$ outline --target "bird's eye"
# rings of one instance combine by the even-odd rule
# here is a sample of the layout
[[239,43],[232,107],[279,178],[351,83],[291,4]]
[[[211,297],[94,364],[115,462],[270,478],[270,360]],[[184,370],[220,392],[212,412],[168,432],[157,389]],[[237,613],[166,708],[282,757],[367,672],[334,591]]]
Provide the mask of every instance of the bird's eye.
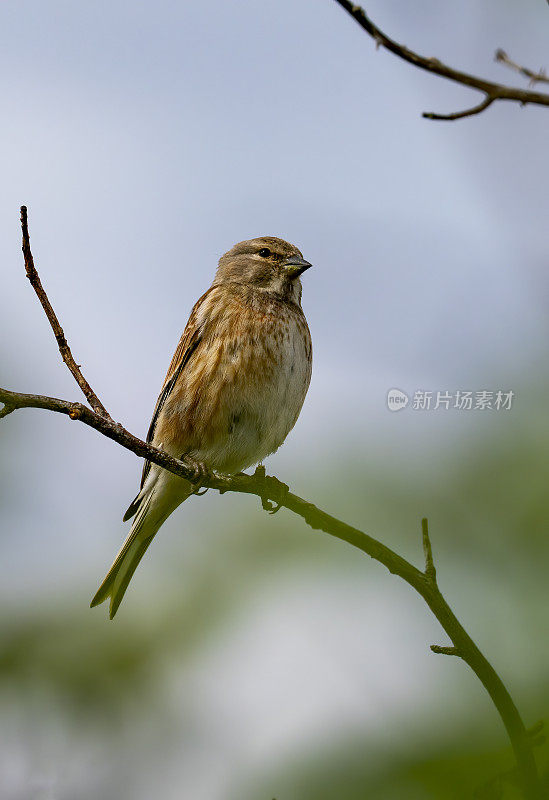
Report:
[[271,250],[268,248],[263,248],[259,250],[259,255],[262,257],[266,258],[270,256],[271,254]]

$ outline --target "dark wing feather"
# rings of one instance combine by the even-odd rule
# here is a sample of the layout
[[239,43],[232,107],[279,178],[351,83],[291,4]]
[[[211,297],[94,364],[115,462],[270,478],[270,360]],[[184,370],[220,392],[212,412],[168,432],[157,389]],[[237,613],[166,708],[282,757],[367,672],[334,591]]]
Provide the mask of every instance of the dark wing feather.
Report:
[[[147,436],[147,442],[152,443],[159,415],[180,375],[199,345],[203,335],[204,323],[198,326],[198,310],[213,288],[212,286],[197,302],[193,308],[190,316],[170,364],[162,389],[157,401]],[[142,474],[140,489],[143,486],[151,466],[151,461],[145,461]]]

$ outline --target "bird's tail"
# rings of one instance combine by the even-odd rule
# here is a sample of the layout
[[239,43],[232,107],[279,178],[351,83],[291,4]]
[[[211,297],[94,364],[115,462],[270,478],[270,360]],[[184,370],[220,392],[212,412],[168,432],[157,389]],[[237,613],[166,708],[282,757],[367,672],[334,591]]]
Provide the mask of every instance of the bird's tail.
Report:
[[123,598],[133,574],[155,535],[163,523],[179,504],[191,494],[190,484],[183,480],[170,475],[163,470],[158,470],[153,474],[149,473],[149,480],[130,508],[137,506],[137,511],[129,534],[105,578],[91,602],[91,607],[98,605],[110,597],[110,607],[109,612],[110,620],[114,617]]

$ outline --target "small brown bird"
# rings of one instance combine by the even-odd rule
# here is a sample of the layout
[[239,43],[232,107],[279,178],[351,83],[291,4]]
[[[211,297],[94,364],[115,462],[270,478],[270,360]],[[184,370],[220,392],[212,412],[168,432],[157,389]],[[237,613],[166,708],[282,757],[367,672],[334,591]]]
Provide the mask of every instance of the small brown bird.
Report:
[[[210,470],[234,474],[260,462],[279,448],[297,421],[310,383],[312,363],[311,337],[301,305],[302,289],[300,275],[311,266],[296,247],[276,237],[262,237],[238,243],[222,256],[212,285],[194,306],[167,373],[150,425],[147,441],[176,457],[189,456]],[[91,603],[92,608],[110,597],[110,619],[114,617],[133,574],[157,531],[167,518],[195,490],[191,483],[146,460],[143,469],[140,491],[126,512],[124,521],[135,516],[129,535]]]

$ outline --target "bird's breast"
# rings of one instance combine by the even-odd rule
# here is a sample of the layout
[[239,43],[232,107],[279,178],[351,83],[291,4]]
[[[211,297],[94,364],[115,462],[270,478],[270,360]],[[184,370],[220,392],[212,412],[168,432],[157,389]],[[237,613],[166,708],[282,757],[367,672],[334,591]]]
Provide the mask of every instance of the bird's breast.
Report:
[[260,461],[279,447],[295,424],[304,401],[311,377],[311,342],[308,327],[300,308],[291,304],[282,308],[251,309],[251,313],[235,321],[217,343],[212,342],[205,400],[204,430],[201,438],[200,457],[215,469],[230,472],[238,471]]

